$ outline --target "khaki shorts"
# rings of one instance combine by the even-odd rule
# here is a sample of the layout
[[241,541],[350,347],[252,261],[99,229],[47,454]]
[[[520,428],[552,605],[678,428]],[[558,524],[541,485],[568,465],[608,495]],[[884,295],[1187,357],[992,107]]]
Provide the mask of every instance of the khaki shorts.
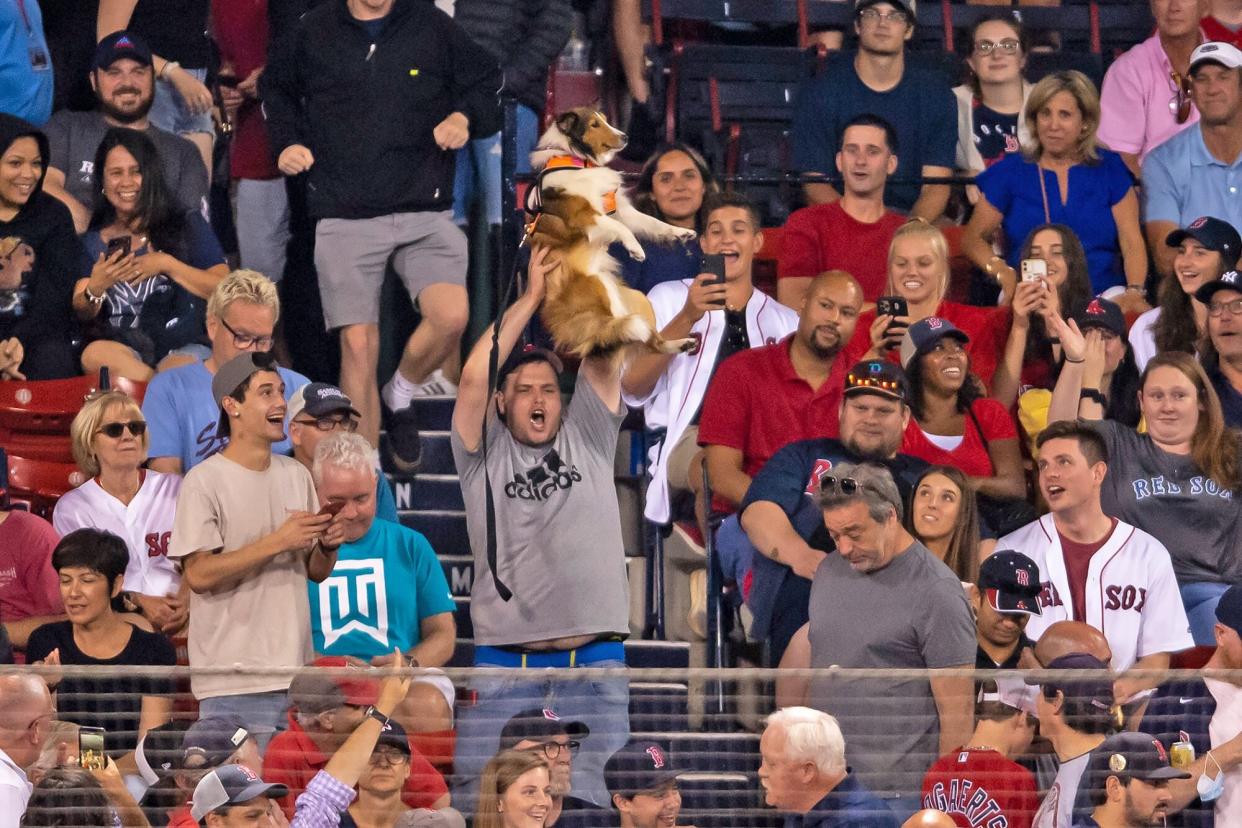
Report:
[[699,428],[696,424],[687,427],[677,442],[669,452],[667,462],[665,466],[670,492],[691,491],[688,479],[691,463],[695,456],[701,449],[697,442]]

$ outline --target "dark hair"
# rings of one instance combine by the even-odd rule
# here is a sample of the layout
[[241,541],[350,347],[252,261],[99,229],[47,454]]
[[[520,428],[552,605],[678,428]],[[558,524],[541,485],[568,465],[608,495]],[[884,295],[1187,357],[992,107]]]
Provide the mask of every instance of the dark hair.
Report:
[[[1158,291],[1158,305],[1161,310],[1152,328],[1152,332],[1158,353],[1176,351],[1195,355],[1198,341],[1207,331],[1200,331],[1194,314],[1192,296],[1183,289],[1175,272],[1162,278]],[[1219,265],[1216,272],[1210,275],[1205,281],[1216,280],[1223,272],[1233,269],[1222,252],[1216,251],[1219,257]]]
[[[978,18],[970,28],[966,45],[967,55],[973,52],[979,28],[988,23],[997,22],[1008,25],[1015,33],[1020,45],[1020,51],[1023,56],[1029,54],[1030,39],[1020,19],[1013,13],[989,13]],[[969,73],[968,82],[975,98],[981,98],[982,92],[977,75],[973,71]]]
[[924,470],[916,482],[908,499],[906,511],[906,525],[911,534],[922,540],[915,528],[914,515],[915,502],[918,490],[925,479],[936,473],[948,479],[958,488],[960,496],[957,519],[949,539],[949,544],[943,561],[963,582],[974,583],[978,580],[980,531],[978,507],[974,491],[970,486],[965,475],[960,469],[949,466],[931,466]]
[[[916,421],[922,420],[925,412],[924,403],[924,387],[923,364],[929,352],[915,356],[906,370],[908,385],[908,400],[912,415]],[[971,361],[967,351],[967,376],[957,394],[956,403],[956,411],[964,414],[970,411],[973,403],[984,396],[979,378],[970,371]]]
[[870,113],[861,113],[848,120],[841,132],[843,143],[845,131],[854,126],[862,126],[878,128],[884,132],[885,140],[889,150],[892,154],[897,155],[899,146],[897,132],[891,123],[881,116]]
[[1114,706],[1105,708],[1101,706],[1097,699],[1084,697],[1078,694],[1073,694],[1075,682],[1066,680],[1064,687],[1049,683],[1041,685],[1041,690],[1046,700],[1050,702],[1055,701],[1058,692],[1063,694],[1063,705],[1060,713],[1061,717],[1069,727],[1080,733],[1103,735],[1109,735],[1120,730],[1121,724],[1118,720],[1118,708]]
[[113,825],[111,804],[100,783],[85,770],[74,767],[57,767],[49,770],[33,789],[21,824],[29,828],[109,828]]
[[695,228],[700,234],[707,214],[705,209],[707,197],[720,191],[719,185],[707,162],[699,151],[689,145],[679,141],[674,141],[660,146],[645,162],[641,171],[633,193],[633,204],[640,211],[662,220],[666,218],[656,203],[653,194],[653,186],[654,176],[660,160],[666,155],[672,152],[681,152],[687,155],[699,172],[705,187],[704,202],[696,216]]
[[[1036,227],[1029,232],[1021,248],[1021,259],[1031,258],[1034,236],[1048,229],[1056,232],[1060,237],[1066,269],[1066,278],[1057,289],[1060,306],[1063,314],[1068,314],[1073,309],[1086,305],[1092,296],[1089,270],[1084,249],[1075,232],[1065,224],[1045,223]],[[1024,362],[1053,361],[1052,347],[1043,318],[1037,314],[1031,314],[1030,329],[1024,354]]]
[[760,214],[753,201],[743,194],[735,191],[713,193],[705,198],[701,213],[704,225],[706,225],[712,213],[717,210],[727,208],[736,208],[745,210],[748,214],[753,228],[757,233],[762,227],[762,222]]
[[98,572],[106,577],[110,587],[115,585],[116,580],[123,577],[129,561],[129,552],[124,540],[112,533],[94,528],[82,528],[71,532],[63,537],[53,550],[51,563],[56,572],[68,568],[80,567]]
[[154,248],[165,250],[179,250],[185,223],[185,215],[166,183],[162,164],[155,144],[143,133],[133,129],[113,127],[106,132],[96,151],[93,176],[94,192],[94,207],[89,226],[90,230],[99,230],[116,220],[116,210],[103,194],[103,185],[107,158],[112,150],[119,147],[129,152],[137,162],[142,176],[137,211],[146,234]]
[[1048,441],[1055,439],[1071,439],[1077,442],[1080,450],[1090,465],[1101,462],[1109,463],[1107,446],[1102,436],[1092,427],[1074,420],[1060,420],[1050,424],[1040,432],[1036,439],[1036,447],[1041,450]]

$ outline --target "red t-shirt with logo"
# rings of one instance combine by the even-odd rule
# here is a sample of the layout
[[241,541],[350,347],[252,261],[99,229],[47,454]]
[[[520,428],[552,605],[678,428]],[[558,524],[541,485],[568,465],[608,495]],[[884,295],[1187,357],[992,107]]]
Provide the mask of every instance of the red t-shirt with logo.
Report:
[[995,750],[962,748],[938,759],[926,773],[922,787],[922,807],[936,809],[948,814],[959,828],[1029,828],[1039,803],[1037,787],[1032,773]]

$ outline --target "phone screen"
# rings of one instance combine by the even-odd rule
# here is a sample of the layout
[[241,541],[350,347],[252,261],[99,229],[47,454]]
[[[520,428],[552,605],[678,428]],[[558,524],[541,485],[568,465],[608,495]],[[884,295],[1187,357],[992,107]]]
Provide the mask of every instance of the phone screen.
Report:
[[102,728],[86,727],[80,727],[78,734],[78,755],[80,767],[87,769],[103,769],[106,765],[106,755],[104,751],[105,741],[105,732]]
[[334,516],[342,510],[345,504],[344,500],[326,503],[317,514],[322,515],[330,515]]
[[106,254],[109,259],[118,251],[122,251],[122,256],[127,255],[131,252],[132,241],[132,237],[128,235],[111,238],[107,244]]

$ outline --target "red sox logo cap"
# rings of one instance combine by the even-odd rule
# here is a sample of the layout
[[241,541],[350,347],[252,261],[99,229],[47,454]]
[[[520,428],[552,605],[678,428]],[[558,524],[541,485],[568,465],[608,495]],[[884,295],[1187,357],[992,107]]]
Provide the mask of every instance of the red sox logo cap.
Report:
[[666,765],[664,754],[658,745],[649,745],[645,752],[651,759],[655,770],[663,769]]

